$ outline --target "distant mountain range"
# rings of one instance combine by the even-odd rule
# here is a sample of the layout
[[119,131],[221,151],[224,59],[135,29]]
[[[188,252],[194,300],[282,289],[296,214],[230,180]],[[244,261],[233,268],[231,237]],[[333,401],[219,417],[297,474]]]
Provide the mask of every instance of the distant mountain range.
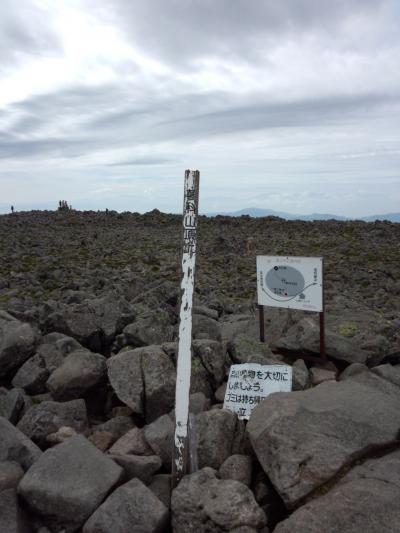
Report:
[[332,214],[327,214],[315,213],[307,215],[293,214],[281,211],[276,211],[271,209],[253,208],[246,208],[238,211],[230,212],[222,212],[206,213],[206,216],[215,216],[219,215],[230,216],[239,216],[248,215],[252,217],[262,217],[273,216],[288,220],[300,220],[304,221],[325,220],[337,220],[341,221],[352,220],[360,220],[368,222],[372,222],[376,220],[385,220],[393,222],[400,222],[400,213],[390,213],[386,214],[361,217],[345,217]]

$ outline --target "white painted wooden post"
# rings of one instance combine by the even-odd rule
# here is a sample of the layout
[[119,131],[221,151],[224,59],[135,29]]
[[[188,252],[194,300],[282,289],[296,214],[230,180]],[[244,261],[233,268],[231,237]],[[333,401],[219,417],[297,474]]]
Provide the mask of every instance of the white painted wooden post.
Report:
[[176,421],[174,443],[173,472],[173,483],[177,483],[187,471],[188,457],[188,422],[191,367],[192,321],[192,313],[195,267],[197,236],[197,224],[200,172],[187,170],[185,174],[183,216],[183,243],[182,266],[181,298],[177,371],[175,411]]

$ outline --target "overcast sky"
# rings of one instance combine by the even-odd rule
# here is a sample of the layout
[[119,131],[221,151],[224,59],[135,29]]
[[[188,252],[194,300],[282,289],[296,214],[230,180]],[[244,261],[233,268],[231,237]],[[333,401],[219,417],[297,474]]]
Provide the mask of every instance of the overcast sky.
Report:
[[248,207],[262,207],[299,213],[324,212],[353,216],[400,211],[400,0],[59,0],[0,0],[0,211],[6,212],[12,203],[17,209],[56,208],[60,198],[80,209],[112,209],[144,212],[155,208],[178,213],[182,206],[183,178],[185,168],[201,170],[200,212],[227,211]]

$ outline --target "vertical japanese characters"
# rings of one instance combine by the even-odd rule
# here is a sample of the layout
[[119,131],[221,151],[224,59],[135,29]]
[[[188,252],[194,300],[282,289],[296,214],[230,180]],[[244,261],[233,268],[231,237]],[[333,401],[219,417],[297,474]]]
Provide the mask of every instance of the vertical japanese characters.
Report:
[[178,481],[185,473],[187,469],[188,419],[190,385],[191,363],[192,308],[193,304],[194,281],[197,238],[197,222],[199,191],[199,172],[186,170],[185,177],[183,215],[183,242],[182,265],[181,299],[177,371],[175,411],[176,420],[174,446],[174,459],[173,464],[175,481]]

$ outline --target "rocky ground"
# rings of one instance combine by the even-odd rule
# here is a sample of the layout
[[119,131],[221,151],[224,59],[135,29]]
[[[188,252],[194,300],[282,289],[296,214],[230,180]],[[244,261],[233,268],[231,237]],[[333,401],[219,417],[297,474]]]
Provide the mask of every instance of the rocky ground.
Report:
[[[0,533],[73,533],[220,532],[375,533],[400,531],[400,225],[387,222],[288,222],[275,218],[200,217],[194,315],[191,407],[197,439],[193,445],[199,469],[170,490],[180,277],[181,217],[155,211],[145,214],[61,211],[18,213],[0,218]],[[318,315],[265,308],[266,344],[258,342],[255,256],[246,252],[248,241],[254,237],[258,254],[316,256],[325,257],[326,345],[329,364],[303,363],[300,356],[319,353]],[[273,394],[255,409],[248,424],[221,408],[230,364],[245,362],[271,363],[284,361],[293,366],[294,392]]]

